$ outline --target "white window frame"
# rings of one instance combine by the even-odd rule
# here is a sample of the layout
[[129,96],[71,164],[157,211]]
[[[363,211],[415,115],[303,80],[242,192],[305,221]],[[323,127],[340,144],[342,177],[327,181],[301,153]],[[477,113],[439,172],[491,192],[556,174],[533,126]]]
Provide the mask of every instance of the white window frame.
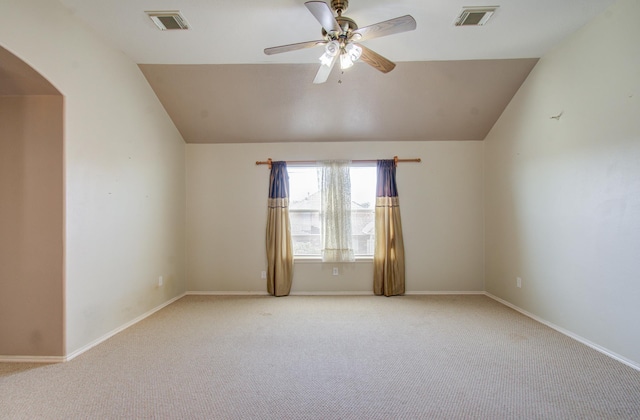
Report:
[[[320,164],[307,164],[303,165],[288,165],[290,184],[290,193],[292,193],[289,202],[289,207],[290,219],[293,219],[296,213],[317,213],[317,219],[320,220],[320,214],[321,210],[319,205],[317,210],[295,209],[295,201],[299,200],[294,196],[295,192],[291,190],[291,185],[296,183],[291,181],[296,175],[296,169],[303,167],[312,169],[317,171],[321,170]],[[375,189],[376,177],[375,164],[351,164],[350,169],[361,167],[372,168],[372,181],[371,190],[370,207],[361,209],[351,207],[352,214],[360,212],[364,212],[372,214],[371,223],[375,223]],[[295,240],[295,236],[316,236],[321,239],[321,232],[316,233],[294,233],[292,228],[292,239],[294,242],[294,262],[322,262],[321,252],[319,248],[317,254],[295,254],[296,245]],[[356,252],[355,257],[356,261],[369,261],[373,260],[373,256],[375,240],[375,233],[372,225],[370,234],[365,236],[369,236],[366,247],[369,253],[360,253],[360,247],[356,247]]]

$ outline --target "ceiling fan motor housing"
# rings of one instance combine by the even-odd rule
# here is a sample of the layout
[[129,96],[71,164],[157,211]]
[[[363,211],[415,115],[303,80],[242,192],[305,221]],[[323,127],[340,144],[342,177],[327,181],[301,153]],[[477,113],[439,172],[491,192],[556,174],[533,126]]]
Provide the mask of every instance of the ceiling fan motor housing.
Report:
[[[358,29],[358,27],[355,21],[345,16],[339,16],[335,18],[339,25],[342,29],[343,33],[341,37],[335,37],[336,39],[342,37],[347,39],[352,32]],[[328,39],[334,39],[334,37],[329,37],[325,29],[323,27],[322,32],[323,38]]]
[[331,3],[331,9],[337,12],[339,16],[342,12],[343,12],[347,10],[348,6],[348,0],[332,0]]

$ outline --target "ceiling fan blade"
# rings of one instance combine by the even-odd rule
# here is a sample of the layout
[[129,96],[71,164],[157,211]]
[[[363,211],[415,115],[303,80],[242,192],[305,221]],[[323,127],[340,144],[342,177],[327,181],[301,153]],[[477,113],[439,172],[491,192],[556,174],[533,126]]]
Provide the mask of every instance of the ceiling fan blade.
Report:
[[373,51],[359,44],[356,44],[362,49],[362,53],[360,59],[383,73],[387,73],[394,69],[396,65],[392,62],[384,57]]
[[265,55],[270,55],[277,54],[297,50],[314,47],[318,45],[323,45],[328,42],[324,40],[318,40],[316,41],[311,41],[298,43],[266,48],[264,50]]
[[396,18],[381,22],[358,29],[354,31],[351,39],[358,42],[371,39],[408,31],[416,29],[416,21],[411,15],[406,15],[401,17]]
[[313,83],[318,84],[325,83],[327,80],[340,54],[336,54],[332,59],[329,65],[320,64],[321,65],[314,79]]
[[327,33],[335,32],[340,33],[343,31],[334,16],[332,11],[326,3],[322,1],[309,1],[304,4],[308,9],[323,27]]

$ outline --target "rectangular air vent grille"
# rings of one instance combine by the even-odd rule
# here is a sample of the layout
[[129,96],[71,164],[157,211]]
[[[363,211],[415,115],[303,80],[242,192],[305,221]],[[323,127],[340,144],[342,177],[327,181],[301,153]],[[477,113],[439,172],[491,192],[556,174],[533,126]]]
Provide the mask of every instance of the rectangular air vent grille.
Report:
[[160,30],[185,30],[189,29],[189,24],[179,11],[146,11],[146,13]]
[[495,12],[498,6],[492,6],[490,7],[465,7],[460,14],[456,20],[455,23],[456,26],[481,26],[487,23],[487,22]]

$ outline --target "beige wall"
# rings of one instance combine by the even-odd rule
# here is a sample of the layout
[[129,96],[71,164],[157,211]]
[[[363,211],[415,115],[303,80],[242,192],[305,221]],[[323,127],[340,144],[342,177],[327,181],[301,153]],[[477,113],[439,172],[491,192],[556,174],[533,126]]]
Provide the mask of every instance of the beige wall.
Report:
[[[407,287],[408,292],[435,291],[483,291],[483,142],[355,142],[351,143],[286,143],[230,145],[187,145],[187,245],[188,289],[192,291],[266,291],[266,280],[260,279],[260,272],[266,269],[265,232],[269,172],[266,166],[256,166],[255,161],[270,158],[285,160],[306,159],[361,159],[401,157],[406,158],[420,157],[424,162],[400,164],[397,172],[406,251]],[[341,276],[331,276],[333,264],[311,263],[295,263],[292,292],[372,292],[372,261],[339,265]]]
[[[0,0],[0,44],[30,65],[53,84],[65,97],[64,134],[65,218],[65,306],[66,327],[65,355],[73,353],[184,291],[184,223],[185,189],[184,142],[135,63],[91,32],[59,3],[46,0]],[[156,287],[160,275],[165,279],[164,287]]]
[[[622,0],[541,59],[486,139],[486,290],[527,311],[640,365],[640,193],[640,32],[640,1]],[[517,276],[522,277],[522,288],[515,287]],[[563,112],[559,119],[550,118]]]
[[63,196],[63,96],[0,96],[0,355],[62,356],[64,351],[63,298]]

